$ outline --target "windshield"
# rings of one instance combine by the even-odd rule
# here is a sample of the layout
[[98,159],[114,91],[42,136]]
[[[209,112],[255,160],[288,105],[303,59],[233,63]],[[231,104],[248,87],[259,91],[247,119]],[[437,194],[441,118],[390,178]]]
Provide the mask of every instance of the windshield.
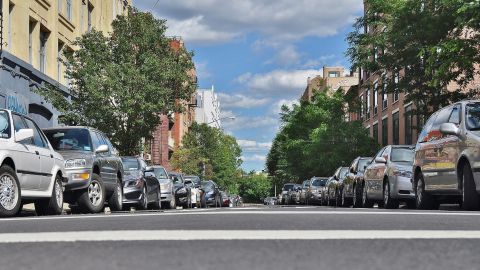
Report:
[[213,183],[209,182],[202,182],[202,185],[205,190],[206,191],[210,191],[214,189],[214,187]]
[[358,170],[359,172],[363,172],[365,169],[365,167],[372,161],[369,159],[360,159],[358,163]]
[[122,160],[123,166],[125,171],[131,171],[140,170],[140,165],[137,159],[133,158],[122,158]]
[[58,151],[66,150],[87,151],[92,151],[91,143],[90,138],[89,131],[86,129],[65,129],[61,130],[48,130],[44,131],[44,132],[51,144],[54,149]]
[[312,186],[317,187],[325,186],[328,179],[324,178],[326,179],[313,179],[312,182]]
[[159,167],[155,167],[154,169],[154,173],[157,179],[167,179],[169,178],[164,168]]
[[183,183],[180,175],[170,175],[170,178],[174,184],[181,184]]
[[1,112],[0,110],[0,138],[10,138],[10,124],[8,112],[2,110]]
[[466,121],[467,129],[472,130],[480,130],[480,103],[478,102],[476,103],[470,103],[466,105]]
[[341,179],[344,179],[349,171],[350,170],[346,167],[342,168],[341,169],[339,174],[339,178]]
[[188,180],[192,182],[196,185],[200,185],[201,181],[199,177],[195,176],[188,176],[183,179]]
[[393,148],[391,154],[391,161],[394,162],[405,162],[409,164],[413,164],[414,154],[414,149],[412,148]]

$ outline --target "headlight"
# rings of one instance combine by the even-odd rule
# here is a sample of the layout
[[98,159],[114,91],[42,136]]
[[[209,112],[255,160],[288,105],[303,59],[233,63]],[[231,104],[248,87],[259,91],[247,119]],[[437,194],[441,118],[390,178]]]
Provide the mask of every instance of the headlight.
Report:
[[125,182],[124,187],[130,187],[135,186],[133,187],[139,188],[143,187],[143,183],[142,179],[138,179],[136,180],[129,180]]
[[166,183],[164,184],[160,184],[161,191],[162,190],[171,190],[171,184]]
[[84,159],[70,159],[65,161],[65,168],[82,168],[86,167],[86,160]]
[[412,172],[408,171],[395,170],[394,172],[393,170],[393,174],[396,176],[404,177],[408,178],[412,178]]

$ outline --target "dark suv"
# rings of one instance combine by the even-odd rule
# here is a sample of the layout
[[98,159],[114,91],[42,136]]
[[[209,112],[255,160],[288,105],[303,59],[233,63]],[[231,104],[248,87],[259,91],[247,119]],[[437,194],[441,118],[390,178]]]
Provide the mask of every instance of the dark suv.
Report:
[[349,172],[346,176],[341,187],[341,206],[348,206],[353,203],[353,207],[362,207],[362,202],[361,185],[363,185],[364,180],[363,176],[366,166],[370,164],[373,158],[371,157],[357,157],[352,163],[349,169]]
[[103,210],[106,200],[112,211],[119,211],[122,209],[123,193],[122,185],[123,169],[122,163],[117,151],[112,145],[108,138],[101,132],[95,129],[88,127],[60,127],[54,128],[44,129],[44,132],[51,144],[53,148],[63,156],[65,160],[65,169],[67,174],[68,182],[65,187],[65,201],[70,204],[71,212],[97,213]]
[[191,193],[191,189],[185,182],[184,175],[180,173],[176,172],[169,172],[169,176],[173,183],[173,186],[175,195],[176,205],[181,205],[184,209],[187,208],[191,208],[192,206]]

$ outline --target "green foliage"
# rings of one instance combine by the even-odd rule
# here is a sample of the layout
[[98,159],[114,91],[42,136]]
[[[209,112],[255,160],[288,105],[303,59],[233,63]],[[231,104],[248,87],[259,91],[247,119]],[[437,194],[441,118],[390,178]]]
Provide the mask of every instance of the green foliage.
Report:
[[270,151],[267,157],[267,169],[272,178],[273,183],[278,188],[286,182],[296,182],[315,176],[331,176],[337,167],[348,165],[355,157],[372,155],[379,146],[368,135],[365,129],[360,122],[349,122],[345,121],[346,109],[346,102],[342,90],[330,95],[324,91],[315,95],[312,102],[303,102],[290,110],[284,106],[282,114],[282,128],[274,140]]
[[171,39],[165,36],[166,26],[165,21],[155,19],[152,14],[140,12],[131,7],[127,16],[119,16],[112,24],[113,32],[108,34],[94,30],[90,31],[74,42],[75,51],[65,51],[66,73],[71,82],[69,89],[72,99],[68,101],[54,89],[43,89],[41,93],[63,113],[65,121],[94,127],[104,132],[109,136],[122,155],[133,155],[141,152],[142,140],[151,138],[154,127],[160,124],[160,114],[181,110],[177,101],[189,99],[196,89],[195,80],[188,74],[195,68],[191,59],[192,54],[183,49],[175,50],[171,47]]
[[[353,64],[353,68],[360,68],[368,72],[381,74],[386,71],[384,81],[388,83],[387,92],[399,91],[410,94],[406,97],[406,103],[411,101],[416,105],[417,115],[428,116],[433,112],[446,105],[464,98],[470,98],[478,94],[478,89],[473,90],[468,88],[476,75],[480,75],[478,67],[480,63],[480,18],[480,5],[478,0],[443,0],[429,1],[407,0],[369,0],[366,13],[354,23],[355,30],[348,35],[349,48],[347,54]],[[394,78],[394,73],[400,73],[400,80],[396,85]],[[365,33],[366,24],[373,32]],[[444,91],[448,85],[451,91]],[[378,58],[374,61],[376,50]]]
[[179,170],[187,174],[199,175],[204,179],[211,179],[231,193],[236,193],[238,190],[238,179],[240,178],[241,150],[234,137],[224,134],[222,130],[210,127],[205,124],[200,124],[194,123],[187,134],[183,137],[183,146],[178,149],[173,155],[172,162],[174,169]]
[[239,194],[243,199],[244,202],[253,203],[260,203],[265,198],[269,196],[271,189],[271,183],[267,176],[263,174],[257,174],[252,172],[242,178],[240,182],[239,189]]

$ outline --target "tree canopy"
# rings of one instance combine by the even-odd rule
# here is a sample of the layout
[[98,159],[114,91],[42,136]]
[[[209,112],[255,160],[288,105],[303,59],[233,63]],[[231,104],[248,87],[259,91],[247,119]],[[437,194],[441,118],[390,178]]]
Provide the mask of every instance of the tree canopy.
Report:
[[65,122],[91,126],[105,132],[123,155],[135,155],[142,151],[142,140],[151,138],[153,132],[160,121],[160,114],[175,111],[181,111],[178,100],[189,100],[196,89],[196,80],[189,75],[194,68],[191,53],[182,48],[172,49],[171,44],[172,40],[165,36],[166,22],[154,18],[152,14],[140,12],[133,8],[129,8],[128,15],[118,17],[112,22],[113,33],[103,33],[92,29],[73,43],[75,51],[64,51],[66,70],[66,77],[70,80],[69,90],[72,98],[68,101],[55,89],[43,89],[41,93],[63,113]]

